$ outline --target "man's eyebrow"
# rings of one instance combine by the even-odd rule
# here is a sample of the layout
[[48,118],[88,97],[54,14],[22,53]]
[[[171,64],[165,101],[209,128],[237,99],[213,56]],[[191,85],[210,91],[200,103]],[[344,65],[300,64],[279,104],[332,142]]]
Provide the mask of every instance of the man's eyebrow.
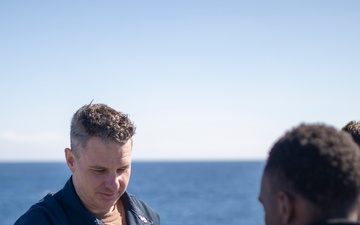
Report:
[[107,169],[105,167],[98,165],[91,165],[93,166],[89,166],[89,168],[96,169]]

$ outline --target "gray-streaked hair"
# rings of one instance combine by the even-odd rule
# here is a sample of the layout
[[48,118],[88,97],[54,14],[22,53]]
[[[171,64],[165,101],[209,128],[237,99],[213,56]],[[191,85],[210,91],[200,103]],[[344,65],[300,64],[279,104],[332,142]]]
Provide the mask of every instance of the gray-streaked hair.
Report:
[[113,141],[121,144],[125,144],[135,133],[135,126],[129,118],[127,114],[124,114],[104,104],[93,104],[89,103],[91,104],[85,105],[77,110],[73,116],[71,121],[70,136],[70,142],[71,148],[76,156],[79,157],[79,151],[84,148],[86,144],[90,137],[98,137],[105,141]]

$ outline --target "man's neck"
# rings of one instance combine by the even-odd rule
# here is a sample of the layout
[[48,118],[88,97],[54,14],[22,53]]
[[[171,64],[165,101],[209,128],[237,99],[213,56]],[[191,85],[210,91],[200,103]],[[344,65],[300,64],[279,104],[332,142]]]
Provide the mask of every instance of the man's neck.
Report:
[[94,214],[95,217],[102,221],[105,225],[109,224],[114,225],[126,225],[125,212],[125,211],[122,203],[120,199],[110,212],[106,213],[100,213]]

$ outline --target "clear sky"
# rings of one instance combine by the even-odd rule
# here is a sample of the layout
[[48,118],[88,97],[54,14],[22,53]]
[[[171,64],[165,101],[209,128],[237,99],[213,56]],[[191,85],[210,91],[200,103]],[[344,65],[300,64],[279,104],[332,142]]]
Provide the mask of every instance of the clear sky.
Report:
[[324,123],[340,128],[351,120],[360,120],[360,1],[305,0],[297,1],[183,0],[179,1],[152,0],[124,1],[85,1],[5,0],[0,2],[0,161],[39,160],[64,161],[64,148],[69,146],[69,128],[71,116],[78,108],[92,100],[96,103],[104,103],[129,115],[137,126],[133,154],[134,160],[236,160],[265,159],[272,144],[287,130],[301,123]]

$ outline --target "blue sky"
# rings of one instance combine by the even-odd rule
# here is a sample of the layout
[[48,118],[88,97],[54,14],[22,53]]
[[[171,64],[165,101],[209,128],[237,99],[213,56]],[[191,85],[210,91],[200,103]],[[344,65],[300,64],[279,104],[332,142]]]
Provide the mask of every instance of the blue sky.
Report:
[[137,127],[133,154],[134,160],[236,160],[265,159],[272,144],[287,130],[301,123],[324,123],[340,128],[351,120],[360,120],[360,96],[359,92],[360,74],[360,1],[187,1],[159,1],[155,0],[123,1],[54,1],[0,1],[0,99],[2,106],[0,113],[0,161],[63,161],[63,149],[69,146],[69,127],[71,116],[78,108],[92,100],[96,103],[104,103],[130,115]]

